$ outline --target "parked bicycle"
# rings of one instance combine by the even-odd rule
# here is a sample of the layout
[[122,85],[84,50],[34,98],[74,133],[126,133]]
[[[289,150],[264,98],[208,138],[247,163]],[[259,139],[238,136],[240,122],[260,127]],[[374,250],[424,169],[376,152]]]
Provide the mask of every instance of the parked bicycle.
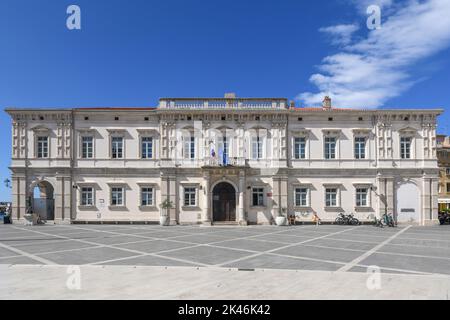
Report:
[[360,221],[356,218],[355,218],[353,213],[349,214],[350,215],[345,215],[342,213],[341,212],[335,220],[335,224],[342,225],[359,225],[360,223]]
[[374,226],[383,228],[383,227],[387,226],[388,227],[396,227],[397,225],[392,215],[393,214],[383,214],[381,218],[381,219],[374,218]]

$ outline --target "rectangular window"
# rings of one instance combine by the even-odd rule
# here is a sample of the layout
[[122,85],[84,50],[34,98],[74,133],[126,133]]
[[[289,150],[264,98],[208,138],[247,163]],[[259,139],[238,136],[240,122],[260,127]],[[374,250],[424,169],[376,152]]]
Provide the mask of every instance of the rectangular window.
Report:
[[368,189],[366,188],[357,188],[356,191],[356,206],[359,207],[367,207],[368,205]]
[[447,193],[450,193],[450,183],[447,183]]
[[195,159],[195,136],[185,137],[184,154],[184,158],[187,159]]
[[194,187],[187,187],[185,188],[184,189],[184,205],[187,206],[196,206],[196,188]]
[[253,188],[252,197],[252,205],[255,206],[264,206],[264,188]]
[[295,206],[298,207],[307,207],[308,205],[308,189],[306,188],[296,188],[295,191]]
[[325,137],[325,159],[335,159],[336,157],[336,138],[334,137]]
[[450,168],[446,168],[446,175],[450,175]]
[[49,137],[47,136],[39,136],[41,137],[37,137],[37,158],[48,158],[49,154],[48,152],[49,150],[49,144],[48,146]]
[[336,207],[338,206],[337,201],[337,195],[338,191],[337,188],[326,188],[325,201],[326,208],[327,207]]
[[261,137],[257,136],[256,137],[252,137],[252,158],[256,160],[257,159],[262,159],[263,155],[262,156],[263,145],[263,141]]
[[404,159],[410,159],[411,157],[411,137],[401,137],[400,144],[401,158]]
[[153,188],[149,187],[145,187],[141,188],[141,206],[153,206]]
[[354,148],[355,159],[365,159],[366,137],[355,137]]
[[111,148],[112,148],[111,152],[113,160],[114,159],[122,159],[123,157],[123,137],[112,137],[111,141],[112,145]]
[[298,137],[294,139],[294,158],[297,159],[305,159],[306,155],[306,140],[307,139]]
[[82,137],[82,158],[86,159],[89,158],[93,158],[93,137],[89,137],[85,136],[87,137]]
[[111,206],[123,206],[124,204],[124,188],[122,187],[114,187],[112,188],[111,189]]
[[142,137],[141,142],[141,149],[142,155],[141,153],[142,159],[152,159],[153,157],[153,138],[151,137]]
[[81,190],[81,206],[93,206],[94,202],[93,204],[94,195],[93,188],[91,187],[82,187]]

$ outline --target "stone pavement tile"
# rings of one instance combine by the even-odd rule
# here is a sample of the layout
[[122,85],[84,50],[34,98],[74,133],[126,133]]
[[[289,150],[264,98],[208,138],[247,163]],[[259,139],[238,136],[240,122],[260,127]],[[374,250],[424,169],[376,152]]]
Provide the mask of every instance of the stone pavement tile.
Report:
[[229,239],[229,237],[213,234],[207,234],[205,235],[194,235],[182,236],[178,237],[174,240],[200,244],[205,244],[224,241]]
[[235,268],[248,269],[279,269],[302,270],[319,270],[334,271],[340,268],[341,265],[332,263],[312,261],[303,259],[280,256],[269,254],[263,254],[258,256],[257,256],[224,265],[223,267]]
[[9,258],[4,258],[0,259],[0,265],[11,264],[42,264],[42,262],[37,261],[33,259],[26,257],[13,257]]
[[247,239],[240,239],[238,240],[231,240],[215,243],[214,246],[218,246],[227,248],[231,248],[247,250],[262,252],[272,250],[283,246],[286,244],[273,242],[263,241],[259,241]]
[[18,255],[16,252],[9,250],[6,248],[0,247],[0,258],[3,257],[13,256]]
[[412,239],[434,240],[450,241],[450,231],[449,234],[434,234],[423,232],[408,232],[409,230],[398,236],[399,239],[409,238]]
[[[380,268],[381,275],[382,274],[415,274],[419,275],[422,273],[414,272],[409,272],[397,270],[384,269]],[[358,266],[354,266],[356,267],[352,267],[348,272],[367,273],[368,273],[368,276],[373,274],[371,270],[371,272],[368,272],[368,267]]]
[[[127,235],[140,234],[159,231],[159,229],[153,228],[133,228],[129,229],[111,230],[105,230],[105,231],[117,233]],[[99,231],[101,231],[100,229]]]
[[139,237],[128,235],[122,235],[124,236],[117,235],[113,235],[103,234],[102,238],[89,239],[89,242],[91,242],[99,244],[109,245],[113,245],[131,242],[135,242],[148,240],[150,240],[143,237]]
[[115,245],[115,247],[121,248],[125,248],[133,250],[140,251],[146,253],[153,253],[161,251],[176,249],[188,247],[192,246],[192,244],[185,243],[172,241],[162,240],[151,240],[153,241],[148,241],[136,243],[124,244]]
[[311,236],[307,237],[287,235],[279,234],[270,234],[266,235],[262,235],[255,237],[251,239],[257,240],[261,240],[277,242],[287,244],[291,244],[298,243],[309,240],[314,238],[316,237]]
[[198,246],[164,253],[160,253],[159,255],[196,262],[213,265],[219,264],[234,260],[250,255],[251,253],[236,250],[232,249],[220,248],[214,248],[206,246]]
[[329,239],[324,238],[322,239],[315,240],[306,244],[306,245],[319,246],[329,247],[341,249],[345,249],[362,250],[366,251],[371,249],[377,245],[376,243],[372,243],[354,242],[341,240]]
[[330,234],[330,232],[324,231],[317,231],[304,229],[304,230],[299,231],[297,230],[288,230],[284,232],[283,232],[280,234],[287,235],[291,235],[302,236],[311,237],[309,236],[315,237],[319,237],[324,236],[328,234]]
[[349,233],[345,233],[341,234],[337,234],[331,235],[327,238],[339,239],[346,240],[352,240],[365,242],[369,242],[380,243],[387,239],[388,237],[371,236],[363,235],[353,235]]
[[[450,269],[450,248],[420,247],[408,246],[404,246],[392,245],[386,244],[376,252],[397,253],[411,255],[419,255],[432,257],[445,258],[449,258],[447,261]],[[445,263],[445,259],[441,262]]]
[[292,256],[297,257],[302,257],[333,261],[340,262],[349,262],[362,255],[364,252],[356,251],[350,251],[337,249],[333,249],[314,247],[308,246],[298,245],[278,250],[271,252],[274,254],[280,254]]
[[247,229],[248,230],[232,230],[215,232],[214,234],[217,235],[224,236],[228,238],[244,238],[257,236],[262,234],[259,232],[255,232],[251,230]]
[[157,231],[151,231],[144,233],[140,233],[139,236],[144,236],[154,238],[158,238],[165,239],[182,236],[185,235],[189,235],[189,234],[184,232],[168,231],[159,230]]
[[446,274],[450,274],[450,264],[446,260],[426,257],[400,256],[394,256],[389,254],[377,253],[372,254],[372,255],[360,262],[360,264],[367,265],[373,265],[378,266],[382,268],[390,268],[407,270],[414,271],[433,273]]
[[425,240],[405,239],[395,238],[388,243],[393,244],[403,245],[420,246],[424,246],[432,248],[450,248],[450,241],[434,240]]
[[127,257],[136,255],[136,253],[130,252],[112,248],[104,247],[101,248],[84,249],[64,252],[44,254],[37,254],[41,257],[54,262],[61,265],[78,265],[104,261]]
[[33,244],[29,244],[21,246],[16,246],[16,248],[28,253],[32,254],[36,254],[57,251],[70,250],[77,249],[93,247],[95,245],[86,244],[78,241],[66,240],[62,240],[54,242],[44,242],[46,243],[37,242]]
[[0,239],[0,242],[6,245],[16,247],[14,246],[30,245],[35,244],[39,242],[44,242],[48,243],[53,242],[60,242],[62,238],[53,237],[49,236],[39,235],[35,236],[33,235],[34,236],[29,236],[18,239],[14,238],[15,239]]
[[151,256],[142,256],[126,259],[114,261],[103,263],[99,265],[117,265],[140,266],[168,266],[166,267],[175,266],[199,266],[194,263],[190,263],[186,262],[178,261],[166,258]]

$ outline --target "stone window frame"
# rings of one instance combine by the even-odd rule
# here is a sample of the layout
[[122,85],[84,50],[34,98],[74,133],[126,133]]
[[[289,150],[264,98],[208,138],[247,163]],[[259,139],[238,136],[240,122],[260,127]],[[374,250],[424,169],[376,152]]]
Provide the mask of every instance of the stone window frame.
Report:
[[[398,144],[399,148],[399,152],[398,156],[400,161],[415,160],[416,158],[416,135],[418,131],[417,129],[409,127],[398,130],[399,136]],[[410,157],[408,158],[402,158],[402,138],[410,138]]]
[[[150,129],[152,130],[146,129],[137,129],[139,142],[138,151],[138,158],[145,161],[146,160],[153,161],[151,160],[156,160],[158,156],[157,151],[157,142],[159,138],[159,132],[156,130]],[[142,152],[142,139],[145,138],[152,138],[152,157],[150,158],[144,158]]]
[[[341,199],[342,201],[342,195],[341,197],[342,189],[342,184],[338,183],[332,183],[328,184],[323,184],[324,192],[324,208],[327,209],[338,209],[342,208]],[[327,206],[326,202],[327,196],[327,189],[336,189],[336,205],[334,206]]]
[[[266,208],[267,206],[267,199],[266,190],[267,186],[263,185],[255,185],[251,187],[251,192],[250,194],[251,198],[250,200],[251,206],[249,207],[254,208]],[[262,199],[263,203],[261,206],[260,204],[254,205],[253,198],[255,191],[255,189],[262,189]]]
[[[78,137],[79,144],[78,151],[78,159],[88,160],[91,159],[95,159],[96,155],[96,145],[95,130],[79,130]],[[83,158],[83,138],[86,137],[92,137],[92,157]]]
[[[293,184],[293,207],[296,209],[302,209],[311,208],[311,197],[312,185],[310,184]],[[296,197],[297,192],[295,191],[298,189],[305,189],[307,190],[307,194],[306,198],[307,202],[305,206],[297,206]]]
[[[96,188],[95,183],[79,183],[77,184],[79,187],[79,192],[78,206],[81,208],[95,208],[96,206]],[[86,205],[82,204],[82,196],[83,188],[91,188],[92,190],[92,204],[90,205]]]
[[[354,203],[354,207],[356,211],[366,210],[372,208],[373,203],[372,194],[373,184],[369,183],[353,183],[354,189],[353,195]],[[367,195],[366,202],[367,202],[365,206],[358,206],[357,203],[357,189],[367,189]]]
[[[145,208],[149,208],[156,207],[156,191],[155,184],[139,184],[139,207]],[[144,187],[145,188],[151,188],[152,190],[151,195],[152,193],[152,203],[150,204],[144,205],[142,196]]]
[[[292,131],[291,136],[291,150],[292,154],[291,159],[297,161],[305,160],[310,159],[310,131],[305,129],[301,129],[303,130]],[[305,140],[305,157],[303,158],[296,158],[295,155],[295,139],[297,138],[304,138]]]
[[[34,132],[34,158],[37,159],[50,159],[51,157],[51,130],[48,128],[43,126],[39,126],[32,129]],[[47,156],[45,157],[38,157],[39,152],[38,147],[38,139],[41,137],[46,137],[47,139]]]
[[[340,138],[342,130],[340,129],[324,129],[322,130],[323,138],[323,147],[322,145],[323,158],[324,160],[329,161],[339,160],[340,158]],[[326,151],[325,146],[326,146],[325,142],[326,138],[335,138],[335,157],[333,158],[326,158]]]
[[[127,186],[128,186],[126,182],[108,182],[109,190],[109,200],[108,205],[109,203],[109,209],[112,210],[123,209],[127,207],[126,204],[127,195],[126,197]],[[123,189],[122,200],[122,204],[120,205],[113,205],[112,202],[112,196],[113,188],[121,188]]]
[[[127,158],[126,155],[126,129],[106,129],[109,133],[109,143],[108,147],[109,153],[109,159],[112,160],[124,160]],[[112,145],[112,141],[114,137],[118,137],[122,138],[122,157],[120,158],[113,158]]]
[[[369,129],[354,129],[353,132],[353,159],[359,161],[370,160],[370,138],[371,130]],[[364,138],[365,140],[365,146],[364,151],[365,157],[363,158],[358,158],[357,159],[355,150],[356,140],[358,138]]]
[[[182,208],[189,209],[195,208],[199,208],[200,183],[181,183],[182,193]],[[186,192],[185,190],[189,188],[190,189],[195,189],[195,193],[194,194],[195,198],[195,202],[194,205],[188,204],[190,205],[186,205],[185,203],[186,197]]]

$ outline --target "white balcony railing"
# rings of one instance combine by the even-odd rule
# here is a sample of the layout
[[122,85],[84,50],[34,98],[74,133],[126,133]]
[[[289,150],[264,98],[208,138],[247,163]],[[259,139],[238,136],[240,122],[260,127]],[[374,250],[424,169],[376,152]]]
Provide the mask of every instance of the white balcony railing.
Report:
[[226,98],[213,98],[209,99],[205,98],[192,99],[180,98],[164,98],[160,100],[159,108],[164,109],[203,109],[207,110],[224,109],[262,109],[266,110],[277,109],[285,109],[288,107],[287,100],[282,98],[265,99],[251,98],[234,98],[230,99]]

